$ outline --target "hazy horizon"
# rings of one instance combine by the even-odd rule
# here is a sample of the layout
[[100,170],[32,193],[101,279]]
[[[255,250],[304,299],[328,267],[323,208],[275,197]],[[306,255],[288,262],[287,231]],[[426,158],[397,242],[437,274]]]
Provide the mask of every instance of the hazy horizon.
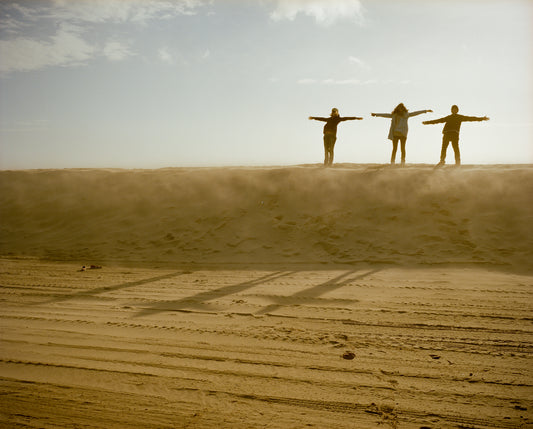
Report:
[[[533,164],[533,20],[533,3],[526,0],[493,1],[291,0],[234,1],[46,0],[0,2],[0,169],[67,168],[138,168],[293,165],[318,164],[323,160],[322,123],[307,120],[308,116],[328,116],[333,106],[339,108],[341,116],[363,116],[364,120],[339,124],[335,163],[388,163],[392,146],[387,138],[390,119],[369,117],[371,112],[387,113],[402,101],[410,111],[429,109],[435,111],[409,119],[407,164],[435,164],[439,158],[443,124],[422,126],[422,121],[449,115],[451,104],[458,104],[462,115],[491,117],[488,122],[462,124],[460,145],[464,164]],[[448,162],[453,163],[453,151],[449,147]]]

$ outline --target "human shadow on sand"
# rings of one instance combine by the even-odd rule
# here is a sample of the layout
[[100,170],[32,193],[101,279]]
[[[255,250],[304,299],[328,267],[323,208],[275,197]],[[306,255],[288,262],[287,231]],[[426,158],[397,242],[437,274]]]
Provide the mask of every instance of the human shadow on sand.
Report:
[[278,302],[270,305],[257,312],[258,315],[270,313],[292,302],[296,302],[299,304],[306,303],[312,303],[316,302],[317,298],[322,296],[327,293],[335,290],[380,271],[380,269],[374,269],[354,277],[348,277],[356,273],[356,271],[349,271],[340,275],[335,278],[323,283],[296,293],[288,297],[284,296],[280,297],[268,297],[271,299]]
[[[213,311],[212,307],[207,303],[209,301],[226,296],[242,292],[250,288],[284,277],[294,274],[296,272],[276,272],[257,279],[233,285],[227,286],[214,290],[204,291],[192,296],[173,301],[168,301],[156,303],[136,314],[136,317],[140,317],[168,311],[182,311],[186,310],[205,311]],[[300,304],[307,301],[312,302],[316,302],[317,298],[329,292],[333,291],[353,282],[366,277],[381,270],[374,269],[354,277],[350,277],[357,271],[349,271],[331,280],[296,293],[290,296],[274,297],[269,297],[269,299],[280,301],[261,309],[257,314],[266,314],[286,305],[295,300]]]
[[190,273],[190,271],[178,271],[178,272],[136,281],[123,283],[115,286],[107,286],[79,292],[62,296],[38,303],[39,304],[55,303],[78,298],[82,298],[93,297],[103,293],[106,293],[123,289],[156,282],[158,281],[170,279],[182,275]]
[[245,290],[265,283],[269,281],[277,279],[293,274],[295,272],[276,272],[264,276],[254,280],[244,282],[234,285],[226,286],[218,289],[201,292],[195,295],[177,300],[156,303],[136,314],[136,316],[145,316],[167,311],[193,310],[211,310],[206,302],[218,298],[241,292]]

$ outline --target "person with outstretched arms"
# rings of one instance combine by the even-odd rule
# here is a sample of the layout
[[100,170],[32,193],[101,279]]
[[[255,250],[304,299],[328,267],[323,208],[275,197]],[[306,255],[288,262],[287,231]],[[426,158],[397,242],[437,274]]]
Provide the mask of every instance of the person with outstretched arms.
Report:
[[333,162],[334,154],[334,147],[336,140],[337,127],[339,123],[344,121],[351,120],[362,120],[362,117],[342,117],[340,116],[337,108],[333,108],[330,117],[316,117],[310,116],[308,120],[315,120],[319,121],[326,122],[323,129],[324,150],[325,152],[324,166],[331,166]]
[[445,165],[446,153],[450,142],[451,142],[455,156],[455,163],[457,167],[461,164],[461,160],[459,146],[459,135],[461,124],[462,122],[471,121],[485,121],[490,119],[487,116],[481,117],[458,115],[459,109],[457,105],[452,105],[451,110],[452,114],[442,118],[423,122],[424,125],[443,123],[445,124],[442,131],[443,135],[441,152],[440,161],[437,165],[437,167]]

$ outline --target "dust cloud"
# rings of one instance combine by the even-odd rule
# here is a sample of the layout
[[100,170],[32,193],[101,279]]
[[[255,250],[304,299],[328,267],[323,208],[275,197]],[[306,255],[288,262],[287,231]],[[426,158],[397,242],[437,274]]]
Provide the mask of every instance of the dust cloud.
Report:
[[82,260],[96,263],[119,262],[219,263],[356,263],[361,262],[403,264],[481,264],[527,271],[533,269],[533,168],[529,166],[468,166],[435,170],[429,166],[417,165],[404,168],[391,168],[378,165],[340,164],[330,170],[315,166],[218,168],[174,168],[154,170],[116,170],[112,169],[3,171],[0,176],[1,255],[34,257],[56,260]]

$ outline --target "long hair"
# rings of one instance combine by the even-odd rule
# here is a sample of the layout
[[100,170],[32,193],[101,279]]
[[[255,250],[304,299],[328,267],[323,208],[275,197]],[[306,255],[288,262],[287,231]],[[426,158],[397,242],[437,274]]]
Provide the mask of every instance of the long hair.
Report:
[[393,115],[401,115],[401,116],[405,115],[408,111],[406,107],[405,107],[403,103],[400,103],[392,112]]

